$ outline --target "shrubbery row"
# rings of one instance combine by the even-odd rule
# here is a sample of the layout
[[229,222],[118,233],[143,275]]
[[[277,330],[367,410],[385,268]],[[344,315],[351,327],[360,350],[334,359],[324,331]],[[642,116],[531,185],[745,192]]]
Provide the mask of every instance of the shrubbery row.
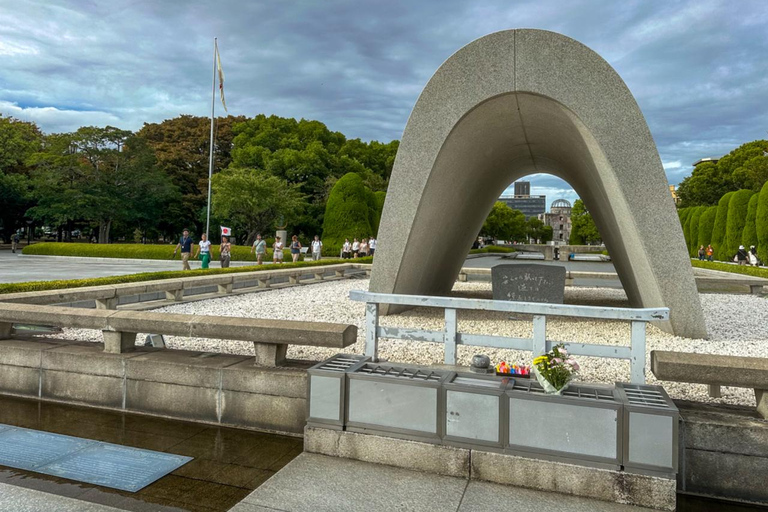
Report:
[[758,257],[764,262],[768,262],[768,183],[766,183],[758,193],[746,189],[724,194],[719,201],[717,206],[707,207],[702,206],[679,209],[678,213],[687,247],[692,257],[696,257],[700,246],[712,245],[714,249],[714,258],[721,261],[731,261],[741,244],[748,248],[753,245],[757,247]]

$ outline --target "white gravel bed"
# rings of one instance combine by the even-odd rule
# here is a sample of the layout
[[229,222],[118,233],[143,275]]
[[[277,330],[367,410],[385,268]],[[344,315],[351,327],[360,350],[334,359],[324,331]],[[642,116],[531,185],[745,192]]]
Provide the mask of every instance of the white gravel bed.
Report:
[[[368,288],[368,280],[347,279],[329,282],[173,305],[155,310],[161,312],[344,323],[358,325],[358,340],[347,352],[362,353],[364,345],[364,304],[348,300],[349,290]],[[673,336],[649,325],[647,331],[647,351],[665,350],[762,357],[768,357],[768,299],[750,295],[700,294],[710,339],[689,339]],[[630,333],[629,322],[549,318],[547,324],[547,338],[555,340],[612,345],[629,345]],[[518,315],[510,320],[509,314],[477,311],[459,311],[458,323],[461,332],[530,338],[532,329],[530,315]],[[386,360],[419,364],[434,364],[443,362],[443,348],[438,344],[382,339],[380,343],[380,357]],[[706,385],[662,382],[672,397],[715,403],[755,405],[752,389],[723,388],[723,399],[709,398]],[[629,361],[577,356],[581,366],[579,381],[609,383],[629,380]],[[168,336],[168,348],[253,355],[253,344],[244,342]],[[567,287],[565,291],[566,303],[613,306],[628,306],[625,291],[616,289]],[[380,318],[380,324],[435,330],[443,330],[443,310],[428,308],[417,308],[400,314]],[[486,353],[495,364],[502,360],[521,363],[530,361],[530,352],[459,346],[458,363],[467,366],[475,353]],[[491,298],[490,282],[456,282],[454,290],[455,295]],[[335,354],[339,350],[300,346],[289,346],[289,358],[320,360]],[[60,337],[68,339],[101,341],[101,332],[67,328]],[[657,383],[649,370],[648,383]]]

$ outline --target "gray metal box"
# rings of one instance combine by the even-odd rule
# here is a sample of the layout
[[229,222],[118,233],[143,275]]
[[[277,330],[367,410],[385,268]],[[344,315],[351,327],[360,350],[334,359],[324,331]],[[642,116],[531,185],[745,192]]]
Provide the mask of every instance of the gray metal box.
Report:
[[442,436],[442,402],[440,398],[441,387],[444,381],[452,373],[425,369],[367,363],[348,373],[348,388],[345,426],[347,430],[380,434],[424,441],[439,442]]
[[359,367],[371,359],[360,355],[338,354],[308,369],[308,410],[307,423],[311,426],[319,426],[332,429],[344,429],[344,407],[347,384],[346,373]]
[[624,417],[623,440],[623,464],[626,471],[659,476],[673,477],[678,472],[678,445],[679,411],[661,386],[617,383],[616,387],[623,402]]
[[538,382],[515,379],[510,381],[506,393],[508,400],[508,441],[505,451],[510,453],[572,463],[576,462],[602,468],[619,469],[621,464],[622,444],[621,428],[622,418],[622,403],[615,389],[573,384],[561,395],[546,395]]
[[467,373],[455,373],[447,379],[443,387],[443,439],[445,443],[465,447],[502,448],[506,437],[507,401],[504,394],[510,378],[490,375],[482,375]]

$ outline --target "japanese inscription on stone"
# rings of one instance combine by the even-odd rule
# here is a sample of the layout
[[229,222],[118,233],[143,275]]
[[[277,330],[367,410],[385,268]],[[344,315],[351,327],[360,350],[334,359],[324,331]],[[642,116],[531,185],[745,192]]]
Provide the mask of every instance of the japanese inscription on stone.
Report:
[[534,264],[512,264],[508,265],[499,265],[492,267],[492,287],[494,300],[506,300],[526,302],[563,303],[566,272],[565,268],[561,266]]

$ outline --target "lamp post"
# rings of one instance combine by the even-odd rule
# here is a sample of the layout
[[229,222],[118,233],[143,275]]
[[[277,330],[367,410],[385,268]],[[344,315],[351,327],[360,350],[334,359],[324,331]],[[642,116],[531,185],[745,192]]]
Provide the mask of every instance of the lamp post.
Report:
[[27,230],[28,234],[28,245],[31,245],[32,241],[32,237],[31,226],[33,221],[31,220],[27,220],[26,222],[28,226]]

